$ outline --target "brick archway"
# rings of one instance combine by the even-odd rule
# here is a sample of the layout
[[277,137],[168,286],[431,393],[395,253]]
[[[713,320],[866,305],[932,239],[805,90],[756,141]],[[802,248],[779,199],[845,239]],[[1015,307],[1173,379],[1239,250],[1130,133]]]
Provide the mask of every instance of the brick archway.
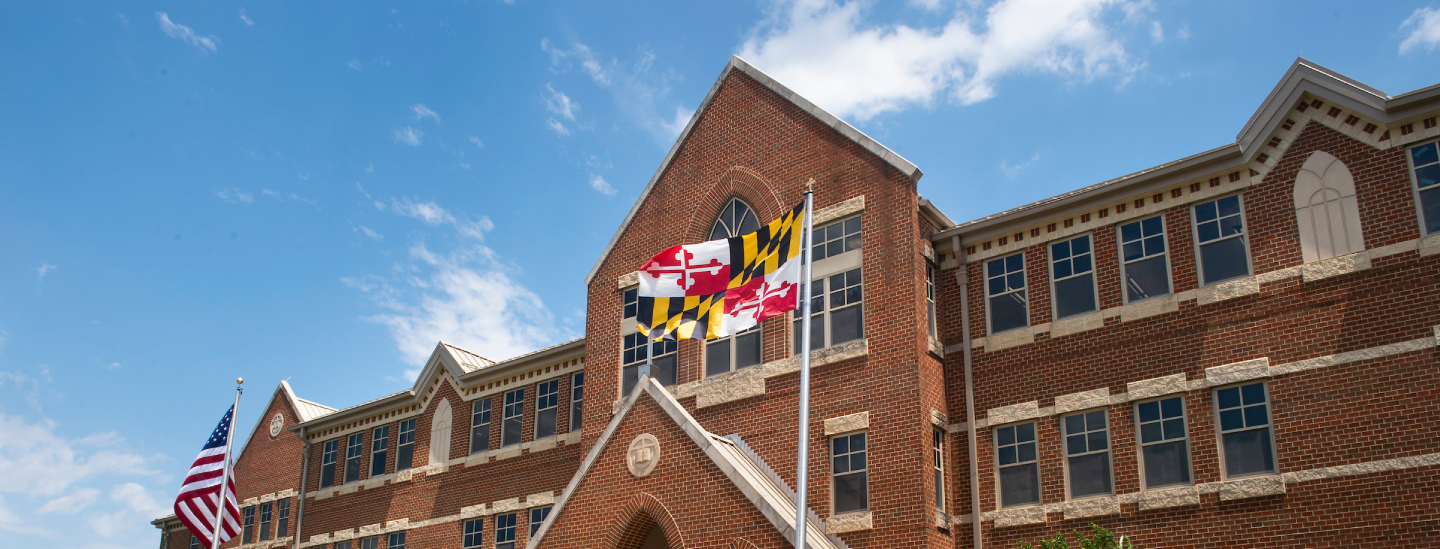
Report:
[[642,492],[632,497],[615,515],[606,534],[606,547],[618,549],[641,549],[652,531],[658,528],[664,535],[666,545],[671,549],[684,549],[685,545],[679,529],[669,512],[659,500],[649,494]]
[[691,214],[685,226],[686,242],[702,241],[708,238],[711,224],[732,198],[739,198],[749,205],[755,212],[759,222],[762,226],[777,217],[788,208],[799,202],[798,197],[792,204],[785,204],[775,192],[771,185],[758,173],[751,169],[739,166],[733,166],[717,179],[691,210]]

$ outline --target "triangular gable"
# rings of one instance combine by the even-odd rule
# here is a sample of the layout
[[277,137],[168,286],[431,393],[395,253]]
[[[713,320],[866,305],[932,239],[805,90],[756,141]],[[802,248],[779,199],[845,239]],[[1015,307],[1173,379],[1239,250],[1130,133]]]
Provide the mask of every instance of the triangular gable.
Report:
[[[556,500],[553,510],[526,545],[527,549],[537,549],[552,525],[564,514],[566,505],[575,493],[589,470],[593,467],[627,415],[643,394],[649,395],[684,432],[786,539],[793,539],[795,532],[794,493],[737,436],[721,437],[706,431],[674,398],[667,389],[649,377],[642,377],[641,381],[625,400],[562,493]],[[807,546],[813,549],[849,549],[839,537],[825,534],[822,522],[813,511],[807,509]]]
[[868,151],[874,154],[909,177],[912,182],[917,182],[923,174],[915,165],[851,125],[822,109],[739,57],[733,55],[730,61],[678,137],[654,174],[598,258],[585,280],[588,286],[637,214],[641,206],[664,174],[695,126],[733,71],[738,71],[748,76]]
[[[286,380],[282,380],[274,393],[271,400],[267,402],[265,409],[269,409],[269,403],[275,401],[282,393],[285,400],[300,422],[308,421],[335,412],[335,409],[307,400],[301,399],[296,395]],[[240,449],[235,455],[233,462],[238,463],[249,444],[262,424],[268,425],[269,417],[261,417],[259,421],[253,426]]]

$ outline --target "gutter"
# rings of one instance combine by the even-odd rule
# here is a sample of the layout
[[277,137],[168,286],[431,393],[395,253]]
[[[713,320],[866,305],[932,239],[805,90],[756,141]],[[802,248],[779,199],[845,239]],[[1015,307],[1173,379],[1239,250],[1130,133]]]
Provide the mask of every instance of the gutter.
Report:
[[308,485],[308,464],[311,444],[308,440],[305,427],[301,427],[300,434],[303,442],[302,473],[302,478],[299,493],[299,502],[297,509],[294,549],[300,549],[300,544],[302,540],[302,532],[306,489]]
[[972,532],[974,549],[983,549],[981,525],[980,500],[978,477],[978,457],[975,413],[971,331],[968,301],[968,266],[964,260],[959,236],[954,234],[951,238],[953,256],[958,260],[960,270],[957,274],[961,295],[962,322],[963,338],[962,336],[966,398],[966,414],[970,472]]

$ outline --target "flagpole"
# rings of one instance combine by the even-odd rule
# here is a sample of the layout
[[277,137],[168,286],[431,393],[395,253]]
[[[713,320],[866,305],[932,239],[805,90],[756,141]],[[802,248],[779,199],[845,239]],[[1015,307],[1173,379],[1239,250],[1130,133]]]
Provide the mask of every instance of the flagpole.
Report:
[[232,407],[230,423],[228,427],[222,470],[222,480],[220,487],[215,526],[212,531],[212,536],[210,549],[219,549],[219,537],[220,531],[224,526],[224,519],[226,511],[227,491],[231,467],[230,460],[230,451],[233,442],[234,426],[238,418],[238,403],[243,392],[243,378],[237,378],[237,386],[235,400]]
[[804,193],[805,198],[804,231],[801,245],[805,260],[803,266],[801,357],[799,407],[799,436],[798,444],[795,539],[794,548],[799,549],[806,549],[806,516],[807,502],[809,397],[811,321],[811,271],[813,256],[811,246],[813,227],[813,195],[810,186],[814,184],[811,178]]

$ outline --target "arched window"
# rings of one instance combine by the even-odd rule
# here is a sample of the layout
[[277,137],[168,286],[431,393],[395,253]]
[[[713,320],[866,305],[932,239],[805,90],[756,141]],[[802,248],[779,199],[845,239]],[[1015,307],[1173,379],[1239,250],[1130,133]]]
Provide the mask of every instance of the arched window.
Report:
[[432,465],[444,463],[448,460],[451,439],[452,409],[448,399],[443,398],[438,404],[432,420],[430,444],[429,446],[430,452],[428,463]]
[[1322,150],[1311,154],[1297,175],[1294,187],[1294,202],[1304,262],[1309,263],[1364,250],[1363,237],[1356,199],[1353,176],[1343,162]]
[[[740,334],[706,343],[705,376],[720,374],[759,364],[761,360],[761,340],[760,327],[756,326]],[[723,210],[712,226],[709,239],[714,240],[746,234],[760,230],[758,219],[753,209],[739,199],[732,199]]]

